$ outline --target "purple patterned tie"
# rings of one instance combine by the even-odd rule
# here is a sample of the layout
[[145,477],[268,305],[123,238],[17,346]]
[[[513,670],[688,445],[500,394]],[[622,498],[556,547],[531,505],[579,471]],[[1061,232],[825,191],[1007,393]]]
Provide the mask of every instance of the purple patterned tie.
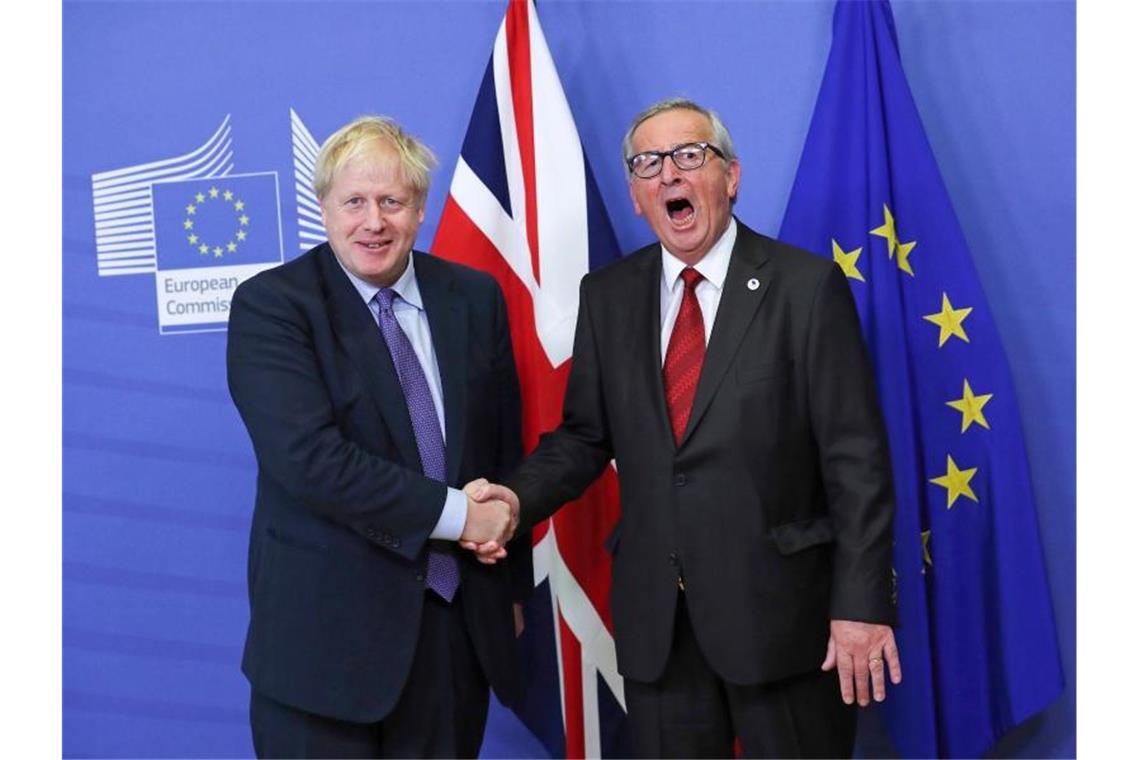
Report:
[[[374,296],[379,308],[379,325],[397,372],[411,420],[424,476],[446,483],[445,447],[440,423],[425,374],[411,343],[399,325],[393,311],[393,301],[397,294],[391,288],[383,288]],[[456,557],[450,553],[429,548],[426,585],[449,602],[453,599],[460,581]]]

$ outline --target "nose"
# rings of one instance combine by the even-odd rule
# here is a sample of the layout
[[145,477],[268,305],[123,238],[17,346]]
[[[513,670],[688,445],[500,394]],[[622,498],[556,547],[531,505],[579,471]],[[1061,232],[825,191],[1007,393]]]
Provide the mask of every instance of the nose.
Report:
[[659,175],[661,183],[667,185],[673,184],[679,180],[681,171],[677,167],[671,156],[664,157],[661,171]]
[[384,225],[384,216],[381,211],[378,203],[371,202],[367,204],[366,216],[364,221],[365,229],[372,231],[378,231],[382,229]]

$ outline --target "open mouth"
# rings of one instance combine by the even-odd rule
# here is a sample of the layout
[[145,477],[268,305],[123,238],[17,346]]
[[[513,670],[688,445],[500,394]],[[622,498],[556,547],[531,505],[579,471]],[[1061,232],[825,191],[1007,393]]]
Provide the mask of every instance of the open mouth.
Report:
[[695,209],[689,200],[684,198],[677,198],[666,202],[666,209],[669,219],[676,224],[684,224],[692,220],[695,214]]

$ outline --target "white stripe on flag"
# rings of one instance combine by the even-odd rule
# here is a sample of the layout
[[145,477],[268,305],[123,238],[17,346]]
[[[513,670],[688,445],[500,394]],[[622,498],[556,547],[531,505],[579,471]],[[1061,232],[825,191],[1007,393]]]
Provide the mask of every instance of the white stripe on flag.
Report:
[[556,596],[556,606],[560,606],[567,624],[581,644],[583,659],[591,662],[601,674],[620,705],[625,709],[624,682],[617,669],[616,652],[613,638],[588,597],[564,562],[557,544],[553,521],[546,534],[534,548],[533,558],[536,585],[549,577],[551,590]]
[[531,295],[534,309],[536,333],[551,365],[557,367],[571,357],[578,299],[567,309],[565,299],[557,300],[549,295],[569,288],[577,295],[578,278],[570,282],[548,282],[548,287],[540,290],[533,275],[524,225],[506,214],[498,200],[460,156],[452,182],[451,195],[475,225],[496,248]]
[[583,656],[581,660],[581,671],[583,714],[584,754],[587,758],[601,758],[600,719],[598,708],[597,677],[598,670],[590,660]]
[[540,263],[540,281],[543,285],[544,295],[556,313],[576,315],[579,295],[578,283],[589,270],[589,246],[585,162],[579,135],[536,13],[532,3],[528,3],[530,42],[536,185]]
[[526,236],[527,222],[526,193],[510,78],[509,58],[507,47],[506,19],[504,18],[496,38],[493,53],[493,70],[506,177],[511,208],[510,217],[522,232],[519,268],[512,262],[512,268],[519,274],[526,272],[525,282],[535,282],[529,246]]
[[[548,586],[551,602],[551,622],[555,647],[555,655],[558,677],[558,692],[561,715],[561,723],[565,732],[566,722],[566,698],[565,675],[563,662],[561,620],[558,591],[555,585],[552,581]],[[554,550],[553,530],[551,528],[539,543],[532,547],[532,559],[534,574],[534,583],[536,587],[548,578]]]

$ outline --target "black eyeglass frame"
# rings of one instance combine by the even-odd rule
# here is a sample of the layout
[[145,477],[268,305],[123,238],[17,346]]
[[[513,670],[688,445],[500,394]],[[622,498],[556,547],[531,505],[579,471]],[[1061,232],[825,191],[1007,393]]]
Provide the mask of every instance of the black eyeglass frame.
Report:
[[[650,179],[658,176],[663,169],[665,157],[669,157],[673,162],[676,168],[681,171],[692,171],[703,167],[707,162],[707,155],[709,150],[722,159],[726,159],[723,151],[713,144],[706,142],[694,142],[680,145],[668,151],[643,151],[632,156],[626,160],[627,168],[632,175],[642,179]],[[677,161],[676,154],[694,148],[700,148],[702,159],[699,165],[691,167],[682,167]],[[655,157],[660,159],[657,171],[647,175],[640,174],[635,169],[635,161],[646,157]],[[645,165],[643,160],[640,165]]]

